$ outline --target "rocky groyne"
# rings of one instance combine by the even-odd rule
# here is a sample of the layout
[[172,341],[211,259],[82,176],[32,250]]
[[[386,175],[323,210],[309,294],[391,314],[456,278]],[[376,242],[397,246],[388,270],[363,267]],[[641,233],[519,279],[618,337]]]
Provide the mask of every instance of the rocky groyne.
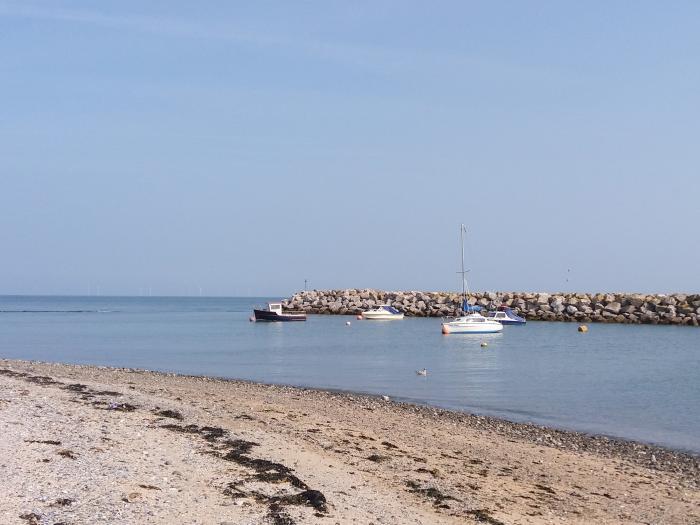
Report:
[[[700,294],[686,294],[584,293],[477,292],[468,294],[468,303],[490,309],[505,304],[528,320],[662,324],[689,325],[696,326],[700,325]],[[385,291],[370,289],[345,289],[303,291],[296,293],[282,304],[287,310],[301,310],[313,314],[356,314],[380,304],[390,304],[408,316],[427,317],[440,317],[458,314],[461,300],[461,294],[442,292],[400,291]]]

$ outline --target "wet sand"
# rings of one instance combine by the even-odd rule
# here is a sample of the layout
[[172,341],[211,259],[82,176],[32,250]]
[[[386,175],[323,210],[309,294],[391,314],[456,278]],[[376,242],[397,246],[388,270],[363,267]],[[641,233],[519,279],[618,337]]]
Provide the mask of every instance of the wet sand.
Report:
[[376,397],[135,370],[0,360],[0,523],[35,524],[132,523],[271,524],[314,523],[327,524],[570,523],[700,523],[700,458],[651,446],[390,401]]

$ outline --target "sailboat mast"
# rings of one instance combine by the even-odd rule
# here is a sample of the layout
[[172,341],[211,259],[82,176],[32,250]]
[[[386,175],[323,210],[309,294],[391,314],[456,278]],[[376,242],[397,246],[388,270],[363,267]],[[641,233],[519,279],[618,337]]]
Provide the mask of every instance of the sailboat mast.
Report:
[[465,228],[464,224],[461,224],[460,227],[461,251],[461,265],[462,287],[462,299],[463,297],[462,307],[464,306],[464,302],[466,299],[465,271],[464,264],[464,234]]

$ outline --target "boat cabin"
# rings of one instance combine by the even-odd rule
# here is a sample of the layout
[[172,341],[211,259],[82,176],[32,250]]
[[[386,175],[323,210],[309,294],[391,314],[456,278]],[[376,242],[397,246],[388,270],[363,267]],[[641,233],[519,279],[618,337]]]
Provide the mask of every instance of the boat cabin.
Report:
[[282,314],[282,304],[280,303],[268,303],[268,311],[280,315]]
[[399,315],[402,313],[391,305],[388,305],[384,304],[386,305],[381,305],[378,307],[394,315]]

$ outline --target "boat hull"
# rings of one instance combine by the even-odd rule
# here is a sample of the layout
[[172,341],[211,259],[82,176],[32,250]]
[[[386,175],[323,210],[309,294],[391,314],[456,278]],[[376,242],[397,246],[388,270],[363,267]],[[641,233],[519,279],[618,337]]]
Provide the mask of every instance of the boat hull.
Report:
[[527,321],[519,321],[507,319],[503,319],[505,320],[497,320],[500,324],[505,325],[525,325]]
[[404,318],[404,313],[398,314],[380,313],[368,312],[364,312],[361,314],[363,319],[370,320],[400,320]]
[[270,312],[270,311],[254,309],[254,316],[256,321],[275,322],[306,321],[306,313],[285,313],[279,314],[276,312]]
[[446,322],[442,324],[442,334],[483,334],[498,333],[503,330],[503,324],[493,321],[484,321],[486,322],[474,323]]

